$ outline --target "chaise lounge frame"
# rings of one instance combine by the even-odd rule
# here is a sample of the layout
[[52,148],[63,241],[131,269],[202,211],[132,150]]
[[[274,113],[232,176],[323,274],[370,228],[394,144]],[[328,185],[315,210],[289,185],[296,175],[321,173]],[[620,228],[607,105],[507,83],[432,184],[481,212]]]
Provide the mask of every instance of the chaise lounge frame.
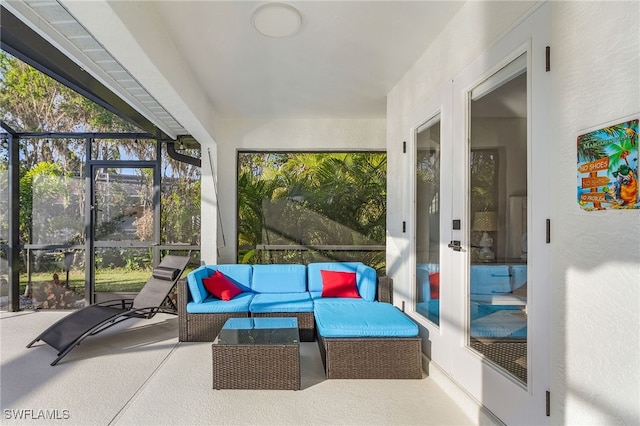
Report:
[[28,344],[27,349],[40,340],[59,351],[58,356],[50,365],[55,365],[86,338],[97,334],[125,320],[134,318],[149,319],[159,313],[177,314],[176,306],[171,301],[170,294],[189,262],[189,257],[166,255],[156,269],[151,277],[134,299],[121,299],[108,301],[95,304],[76,310],[58,321],[44,331]]

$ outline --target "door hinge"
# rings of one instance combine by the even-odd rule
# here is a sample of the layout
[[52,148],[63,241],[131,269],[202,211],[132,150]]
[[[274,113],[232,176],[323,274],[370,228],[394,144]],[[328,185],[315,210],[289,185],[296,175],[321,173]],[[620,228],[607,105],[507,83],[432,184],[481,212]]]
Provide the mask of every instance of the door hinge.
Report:
[[546,219],[546,242],[548,245],[551,241],[551,224],[550,219]]
[[405,233],[406,233],[406,221],[403,221],[402,224],[402,232]]
[[546,65],[545,69],[547,73],[548,72],[550,71],[550,46],[546,46],[546,50],[545,57],[546,61]]
[[406,153],[406,141],[403,141],[403,153]]
[[546,416],[549,417],[550,415],[550,391],[546,391]]

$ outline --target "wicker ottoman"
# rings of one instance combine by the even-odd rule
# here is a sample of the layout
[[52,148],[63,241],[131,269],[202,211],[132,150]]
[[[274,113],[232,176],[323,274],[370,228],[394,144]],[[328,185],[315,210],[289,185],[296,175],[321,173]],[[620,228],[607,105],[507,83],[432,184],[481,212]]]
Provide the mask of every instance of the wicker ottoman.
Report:
[[418,326],[407,316],[393,305],[382,302],[366,302],[345,298],[341,300],[326,299],[317,301],[314,307],[316,320],[317,339],[327,379],[422,379],[422,359],[421,348],[422,340],[418,335]]
[[375,338],[371,337],[357,338],[324,338],[318,334],[318,343],[327,379],[422,379],[421,351],[421,338],[417,337],[395,338]]

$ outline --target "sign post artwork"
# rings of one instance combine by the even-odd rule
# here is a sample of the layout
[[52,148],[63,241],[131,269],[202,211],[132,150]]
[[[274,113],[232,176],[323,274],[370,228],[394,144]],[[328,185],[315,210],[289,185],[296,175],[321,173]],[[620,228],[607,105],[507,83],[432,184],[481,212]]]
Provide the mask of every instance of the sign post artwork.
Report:
[[640,203],[638,185],[638,118],[581,135],[577,139],[577,151],[578,203],[583,210],[629,209],[640,209]]

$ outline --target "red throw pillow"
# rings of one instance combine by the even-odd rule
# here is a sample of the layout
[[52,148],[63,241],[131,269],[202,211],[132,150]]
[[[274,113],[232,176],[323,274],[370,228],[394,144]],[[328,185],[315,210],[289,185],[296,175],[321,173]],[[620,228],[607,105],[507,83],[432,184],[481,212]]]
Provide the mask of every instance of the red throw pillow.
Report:
[[437,273],[433,273],[429,275],[430,289],[430,298],[433,299],[439,299],[439,295],[440,277],[439,272]]
[[208,278],[203,278],[203,284],[207,291],[216,297],[224,301],[228,301],[240,294],[243,291],[226,276],[218,270]]
[[360,298],[356,282],[356,272],[345,272],[321,270],[323,286],[322,293],[322,297]]

